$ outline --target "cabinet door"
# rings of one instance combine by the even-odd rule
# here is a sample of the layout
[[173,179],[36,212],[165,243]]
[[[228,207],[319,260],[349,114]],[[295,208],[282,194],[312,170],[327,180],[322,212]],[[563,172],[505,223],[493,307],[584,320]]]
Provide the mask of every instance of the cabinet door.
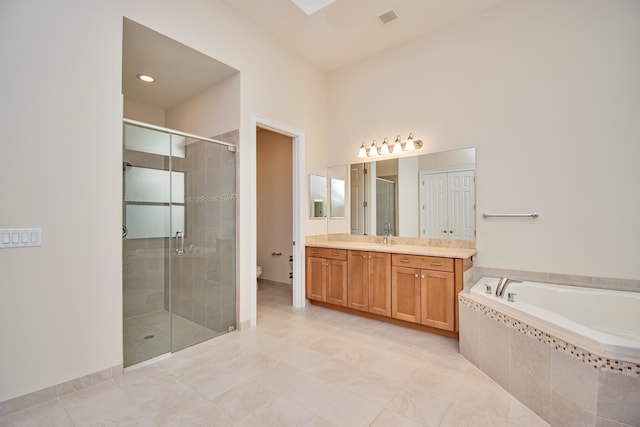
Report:
[[420,314],[421,306],[421,302],[420,298],[421,288],[420,270],[411,268],[399,267],[392,267],[392,317],[398,319],[416,323],[420,323],[421,318]]
[[360,251],[349,251],[348,260],[348,273],[347,290],[348,307],[359,310],[367,311],[369,306],[368,285],[368,253]]
[[323,259],[324,258],[307,257],[306,268],[306,296],[308,299],[326,302],[326,297],[327,267],[326,268],[327,260]]
[[372,252],[368,254],[368,307],[370,312],[380,315],[387,316],[391,316],[391,254],[385,253]]
[[421,273],[421,323],[424,325],[446,330],[453,331],[455,328],[454,309],[455,305],[455,297],[454,274],[427,270],[422,270]]
[[326,302],[329,303],[339,305],[346,307],[347,305],[347,261],[337,260],[324,260],[328,265],[326,295]]

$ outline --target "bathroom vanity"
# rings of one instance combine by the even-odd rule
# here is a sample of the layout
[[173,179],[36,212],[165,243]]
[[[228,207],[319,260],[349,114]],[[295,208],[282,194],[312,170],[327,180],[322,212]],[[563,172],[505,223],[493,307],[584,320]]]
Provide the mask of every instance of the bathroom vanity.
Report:
[[454,338],[458,338],[458,303],[457,294],[462,290],[465,279],[465,271],[470,271],[474,249],[401,244],[386,245],[363,241],[337,241],[327,240],[310,242],[306,246],[306,296],[312,304]]

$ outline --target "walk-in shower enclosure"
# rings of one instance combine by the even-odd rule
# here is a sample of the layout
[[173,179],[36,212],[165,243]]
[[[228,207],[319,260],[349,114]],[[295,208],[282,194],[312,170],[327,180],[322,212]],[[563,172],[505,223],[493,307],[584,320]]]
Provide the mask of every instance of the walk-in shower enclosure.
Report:
[[166,354],[171,353],[235,329],[236,325],[236,155],[235,146],[125,119],[123,143],[123,289],[124,367],[130,366]]

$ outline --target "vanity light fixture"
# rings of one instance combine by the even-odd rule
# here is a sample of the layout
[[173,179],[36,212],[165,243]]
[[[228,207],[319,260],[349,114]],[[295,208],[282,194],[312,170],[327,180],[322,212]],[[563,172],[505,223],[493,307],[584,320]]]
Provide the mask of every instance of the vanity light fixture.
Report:
[[398,135],[393,145],[393,148],[392,153],[395,154],[399,154],[403,152],[402,145],[400,135]]
[[378,148],[375,140],[374,139],[369,150],[368,155],[370,157],[377,157],[379,153],[378,152]]
[[404,148],[405,151],[413,151],[416,149],[413,138],[412,133],[410,133]]
[[148,83],[153,83],[155,80],[155,78],[149,75],[145,74],[137,74],[137,78],[142,81]]
[[368,156],[366,147],[365,146],[365,142],[362,142],[359,152],[358,157],[360,158],[364,158]]
[[384,138],[382,145],[380,149],[380,155],[385,155],[390,154],[387,138]]
[[414,151],[423,147],[423,143],[421,140],[414,140],[411,132],[406,142],[402,142],[399,134],[390,148],[388,139],[384,138],[382,145],[379,147],[374,139],[369,149],[367,150],[365,142],[362,142],[358,155],[359,158],[382,156],[392,154],[400,154],[407,151]]

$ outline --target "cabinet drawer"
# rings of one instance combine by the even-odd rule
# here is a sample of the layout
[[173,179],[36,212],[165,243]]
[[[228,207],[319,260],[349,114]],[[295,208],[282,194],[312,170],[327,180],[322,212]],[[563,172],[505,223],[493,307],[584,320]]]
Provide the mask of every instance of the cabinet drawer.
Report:
[[392,254],[392,265],[394,266],[415,268],[450,272],[454,272],[454,261],[452,258],[448,258],[424,256],[396,254]]
[[330,259],[343,260],[347,260],[347,250],[341,249],[326,248],[312,247],[306,247],[306,255],[309,256]]

